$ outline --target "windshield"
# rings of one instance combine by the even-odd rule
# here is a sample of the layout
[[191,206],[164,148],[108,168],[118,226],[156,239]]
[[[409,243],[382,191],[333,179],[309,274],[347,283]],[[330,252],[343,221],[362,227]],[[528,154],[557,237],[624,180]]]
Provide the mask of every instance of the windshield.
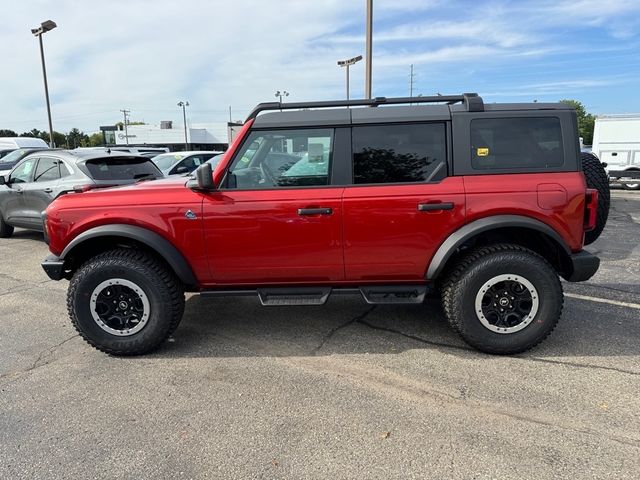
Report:
[[172,154],[163,154],[153,157],[153,162],[157,165],[160,170],[166,170],[170,168],[174,164],[184,158],[184,155],[170,153]]
[[19,149],[13,151],[0,159],[0,165],[6,166],[8,164],[14,164],[28,154],[28,153],[34,149]]

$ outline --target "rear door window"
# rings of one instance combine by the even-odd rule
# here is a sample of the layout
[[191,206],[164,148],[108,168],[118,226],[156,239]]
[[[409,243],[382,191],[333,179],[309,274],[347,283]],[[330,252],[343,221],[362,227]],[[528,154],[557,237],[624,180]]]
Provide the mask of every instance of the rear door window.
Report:
[[353,127],[352,134],[353,162],[353,178],[355,184],[410,183],[436,181],[446,177],[446,157],[445,126],[441,123],[432,123],[428,124],[411,124],[360,126]]
[[85,164],[90,175],[93,179],[98,181],[105,180],[135,180],[145,178],[157,178],[162,177],[162,174],[155,165],[152,160],[145,157],[107,157],[102,158],[87,160]]
[[50,157],[41,157],[38,163],[35,173],[34,178],[34,182],[44,182],[58,180],[60,177],[60,161],[54,158]]
[[557,117],[536,117],[534,118],[497,118],[475,119],[471,121],[470,131],[471,137],[471,160],[472,168],[476,170],[545,168],[563,166],[564,158],[561,123]]

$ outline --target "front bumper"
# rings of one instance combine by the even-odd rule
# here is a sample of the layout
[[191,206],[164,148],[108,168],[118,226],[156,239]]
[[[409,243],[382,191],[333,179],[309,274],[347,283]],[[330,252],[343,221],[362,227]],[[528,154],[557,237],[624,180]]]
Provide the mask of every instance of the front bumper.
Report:
[[53,280],[60,280],[64,278],[64,261],[58,257],[54,255],[49,255],[41,264],[42,267],[47,275]]
[[579,282],[588,280],[597,272],[600,263],[600,259],[594,255],[586,251],[581,251],[570,256],[572,267],[572,272],[570,276],[566,277],[566,280],[570,282]]

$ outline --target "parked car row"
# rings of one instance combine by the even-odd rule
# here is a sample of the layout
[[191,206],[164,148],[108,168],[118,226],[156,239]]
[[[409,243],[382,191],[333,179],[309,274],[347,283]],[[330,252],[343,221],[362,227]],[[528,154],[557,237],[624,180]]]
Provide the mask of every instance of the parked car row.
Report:
[[15,149],[0,159],[0,237],[10,237],[16,227],[43,231],[41,213],[57,197],[64,194],[80,192],[92,189],[110,187],[176,175],[188,175],[205,162],[222,158],[222,151],[196,151],[168,153],[166,148],[103,147],[89,148],[80,148],[73,150],[49,149],[46,144]]

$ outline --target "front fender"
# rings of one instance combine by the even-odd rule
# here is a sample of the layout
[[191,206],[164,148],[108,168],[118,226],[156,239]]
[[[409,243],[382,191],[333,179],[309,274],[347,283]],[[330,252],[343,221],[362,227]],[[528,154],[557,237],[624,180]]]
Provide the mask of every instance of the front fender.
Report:
[[58,258],[62,261],[77,247],[83,243],[92,239],[103,237],[121,237],[135,240],[149,247],[163,258],[169,265],[184,284],[191,286],[198,284],[193,271],[185,258],[176,247],[167,240],[158,234],[150,230],[137,226],[125,224],[110,224],[91,228],[83,232],[73,239],[64,249]]

